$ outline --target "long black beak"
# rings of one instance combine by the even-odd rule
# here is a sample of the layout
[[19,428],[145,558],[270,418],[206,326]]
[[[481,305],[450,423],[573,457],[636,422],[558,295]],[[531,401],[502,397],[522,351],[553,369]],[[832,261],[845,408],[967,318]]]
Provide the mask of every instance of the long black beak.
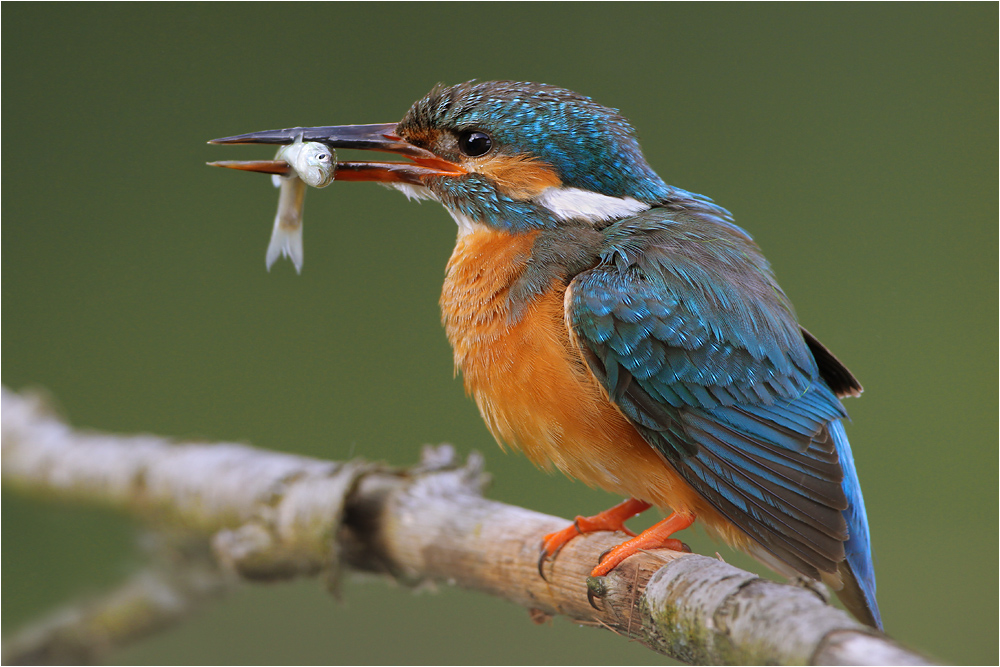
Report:
[[[305,141],[321,142],[333,148],[369,150],[392,153],[408,157],[414,162],[341,162],[337,164],[336,180],[398,182],[423,185],[426,178],[433,176],[456,176],[467,173],[461,166],[440,158],[430,151],[407,142],[396,134],[396,123],[295,128],[257,132],[210,140],[210,144],[290,144],[300,137]],[[265,161],[226,161],[210,163],[210,165],[266,173],[289,173],[288,164],[281,160]]]

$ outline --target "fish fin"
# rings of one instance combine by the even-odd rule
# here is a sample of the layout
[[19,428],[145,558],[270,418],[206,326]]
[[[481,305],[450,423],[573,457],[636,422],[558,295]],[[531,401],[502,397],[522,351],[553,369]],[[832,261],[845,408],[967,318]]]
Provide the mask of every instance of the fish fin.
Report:
[[301,225],[293,229],[288,229],[275,224],[266,255],[266,263],[268,271],[277,259],[282,256],[287,257],[292,261],[296,269],[297,273],[301,273],[303,262],[303,250],[302,229]]

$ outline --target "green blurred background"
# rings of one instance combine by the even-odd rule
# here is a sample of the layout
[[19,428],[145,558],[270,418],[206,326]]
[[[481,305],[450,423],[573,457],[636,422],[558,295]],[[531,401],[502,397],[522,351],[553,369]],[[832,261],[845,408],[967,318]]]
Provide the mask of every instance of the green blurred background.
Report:
[[[235,441],[333,459],[359,456],[403,465],[416,461],[420,444],[446,441],[483,452],[495,478],[491,497],[562,516],[598,511],[617,500],[500,452],[453,374],[450,352],[439,323],[437,296],[456,231],[445,211],[369,184],[337,184],[307,197],[305,270],[299,277],[285,260],[266,273],[263,260],[278,195],[264,177],[206,168],[205,160],[269,158],[269,148],[206,146],[210,138],[275,127],[396,121],[433,83],[507,78],[561,84],[619,109],[634,122],[651,165],[670,183],[712,196],[763,246],[803,323],[853,369],[868,391],[848,404],[854,421],[849,428],[872,523],[881,607],[889,634],[946,662],[993,663],[998,659],[997,438],[997,4],[701,5],[647,4],[332,4],[175,5],[5,4],[3,8],[4,177],[2,243],[3,382],[12,388],[45,387],[76,426]],[[564,622],[536,627],[523,609],[479,594],[450,589],[418,595],[378,580],[351,580],[338,604],[314,581],[247,589],[190,621],[110,656],[120,663],[662,663],[662,657],[610,634]],[[74,596],[96,593],[131,571],[141,561],[130,522],[112,513],[27,500],[3,494],[3,626],[5,632]],[[753,569],[755,564],[691,530],[692,547]]]

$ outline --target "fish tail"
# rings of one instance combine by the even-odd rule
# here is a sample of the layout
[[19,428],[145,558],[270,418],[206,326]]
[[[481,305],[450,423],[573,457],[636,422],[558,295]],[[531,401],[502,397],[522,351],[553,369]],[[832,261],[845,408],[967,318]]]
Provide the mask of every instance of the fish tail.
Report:
[[266,254],[266,264],[268,271],[279,257],[287,257],[294,263],[297,273],[301,273],[303,262],[303,252],[302,225],[291,229],[275,224]]

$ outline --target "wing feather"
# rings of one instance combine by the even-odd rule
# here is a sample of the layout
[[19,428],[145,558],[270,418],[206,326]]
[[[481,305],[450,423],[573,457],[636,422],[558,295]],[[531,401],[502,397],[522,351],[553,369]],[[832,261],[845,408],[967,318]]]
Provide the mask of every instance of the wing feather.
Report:
[[[842,485],[844,475],[828,425],[847,416],[837,397],[826,384],[813,355],[818,343],[799,328],[792,309],[755,245],[732,226],[720,225],[684,212],[655,209],[609,226],[598,265],[576,276],[568,289],[566,318],[583,358],[613,400],[647,440],[677,472],[722,514],[765,549],[804,575],[836,571],[849,535],[843,512],[849,506]],[[851,391],[853,378],[827,351],[824,366],[838,381],[838,393]]]

